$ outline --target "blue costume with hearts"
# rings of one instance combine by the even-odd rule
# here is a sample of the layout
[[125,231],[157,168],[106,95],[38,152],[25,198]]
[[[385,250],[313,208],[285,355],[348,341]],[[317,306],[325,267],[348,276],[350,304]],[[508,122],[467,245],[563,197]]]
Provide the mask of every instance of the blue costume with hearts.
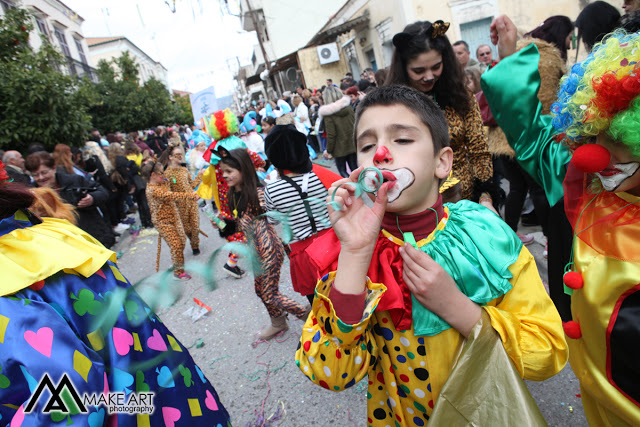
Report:
[[[229,414],[220,402],[215,389],[195,363],[187,350],[148,307],[117,268],[115,254],[102,246],[89,235],[64,220],[45,218],[41,224],[35,224],[19,211],[14,216],[0,220],[0,270],[3,278],[0,287],[0,425],[23,426],[63,425],[102,426],[230,426]],[[24,411],[40,380],[46,372],[55,385],[66,373],[79,395],[107,392],[125,392],[129,399],[132,393],[155,392],[152,414],[109,413],[105,406],[87,406],[88,413],[81,413],[69,399],[64,399],[70,412],[42,413],[51,395],[47,392],[42,393],[33,411],[26,415]],[[114,316],[105,322],[98,321],[105,312]]]

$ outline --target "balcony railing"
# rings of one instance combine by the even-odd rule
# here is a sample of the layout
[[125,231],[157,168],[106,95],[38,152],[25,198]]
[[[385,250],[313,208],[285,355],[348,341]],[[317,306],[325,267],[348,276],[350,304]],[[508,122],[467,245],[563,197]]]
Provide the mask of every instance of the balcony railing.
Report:
[[87,64],[70,57],[67,57],[67,68],[70,75],[75,76],[79,78],[87,78],[94,83],[98,83],[98,77],[95,69],[91,67]]

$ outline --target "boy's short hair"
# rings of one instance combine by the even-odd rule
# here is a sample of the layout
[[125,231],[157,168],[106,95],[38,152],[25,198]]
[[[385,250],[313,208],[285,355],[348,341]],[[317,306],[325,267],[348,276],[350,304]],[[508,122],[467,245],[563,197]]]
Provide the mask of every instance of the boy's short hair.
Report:
[[406,86],[393,85],[391,86],[384,86],[371,91],[366,96],[358,105],[355,117],[354,130],[354,144],[358,144],[356,140],[358,124],[360,119],[363,114],[369,107],[380,106],[402,105],[414,112],[430,131],[434,147],[434,154],[439,153],[442,148],[450,146],[450,139],[448,125],[445,115],[439,107],[428,95]]

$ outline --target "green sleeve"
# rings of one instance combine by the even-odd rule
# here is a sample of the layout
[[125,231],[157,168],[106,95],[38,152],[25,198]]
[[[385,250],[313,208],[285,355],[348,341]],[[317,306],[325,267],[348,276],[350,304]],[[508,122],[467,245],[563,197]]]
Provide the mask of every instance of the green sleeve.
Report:
[[567,147],[553,141],[554,132],[551,116],[541,114],[542,107],[537,96],[540,85],[540,76],[538,71],[539,53],[536,45],[532,44],[527,47],[504,59],[498,64],[482,75],[481,85],[494,117],[505,134],[509,143],[515,151],[518,162],[544,189],[551,207],[563,197],[563,182],[566,171],[566,166],[570,159],[571,155]]

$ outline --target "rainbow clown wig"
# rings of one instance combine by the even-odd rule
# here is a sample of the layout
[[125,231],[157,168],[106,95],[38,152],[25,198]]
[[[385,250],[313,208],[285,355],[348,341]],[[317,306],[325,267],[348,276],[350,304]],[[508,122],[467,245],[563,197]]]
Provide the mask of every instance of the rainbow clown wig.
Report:
[[569,147],[573,150],[586,143],[603,131],[607,132],[612,139],[626,145],[632,155],[640,157],[640,33],[628,34],[621,29],[607,36],[601,43],[595,46],[592,52],[584,61],[573,66],[569,75],[563,77],[558,95],[558,101],[552,105],[553,125]]
[[216,142],[234,135],[239,129],[238,118],[227,108],[227,109],[215,112],[209,119],[207,129],[209,134]]

